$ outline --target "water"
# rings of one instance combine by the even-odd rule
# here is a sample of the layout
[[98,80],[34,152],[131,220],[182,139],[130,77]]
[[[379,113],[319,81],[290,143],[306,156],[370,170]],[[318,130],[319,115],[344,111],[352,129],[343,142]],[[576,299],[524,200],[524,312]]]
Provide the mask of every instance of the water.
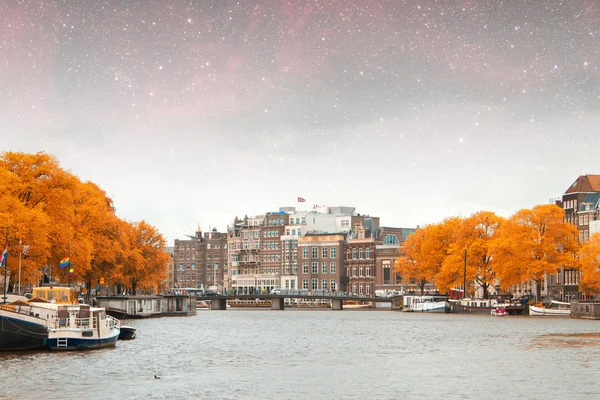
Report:
[[138,329],[138,337],[131,341],[119,341],[114,349],[64,353],[52,352],[0,353],[0,399],[195,399],[449,399],[514,398],[537,399],[559,398],[580,399],[596,398],[600,392],[600,321],[523,317],[496,318],[484,315],[428,314],[375,311],[230,310],[224,311],[199,311],[197,316],[126,321]]

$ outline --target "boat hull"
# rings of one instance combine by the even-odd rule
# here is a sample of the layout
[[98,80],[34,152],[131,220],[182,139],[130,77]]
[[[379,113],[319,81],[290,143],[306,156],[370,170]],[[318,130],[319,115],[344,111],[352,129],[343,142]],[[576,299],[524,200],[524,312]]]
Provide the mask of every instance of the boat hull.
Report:
[[99,338],[68,337],[55,337],[47,339],[47,346],[52,350],[62,351],[77,350],[96,349],[115,346],[116,343],[119,337],[119,331],[117,328],[110,336]]
[[121,326],[120,329],[120,333],[118,339],[119,340],[130,340],[135,338],[136,336],[136,329],[132,327],[128,326]]
[[[479,307],[467,306],[456,303],[450,305],[451,312],[458,313],[479,314],[490,315],[493,309],[494,311],[496,306],[490,307]],[[523,314],[524,310],[523,306],[512,305],[510,306],[503,306],[503,307],[508,315],[519,315]]]
[[529,316],[546,316],[565,317],[569,317],[571,314],[571,310],[569,309],[564,310],[558,309],[547,308],[534,306],[529,306]]
[[46,340],[48,336],[48,330],[45,324],[29,321],[3,314],[0,317],[0,351],[5,351],[28,350],[43,348],[46,346]]

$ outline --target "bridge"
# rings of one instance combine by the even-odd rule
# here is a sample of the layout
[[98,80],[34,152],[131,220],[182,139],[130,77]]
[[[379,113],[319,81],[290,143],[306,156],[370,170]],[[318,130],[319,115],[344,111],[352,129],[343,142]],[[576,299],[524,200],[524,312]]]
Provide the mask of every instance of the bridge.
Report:
[[400,299],[399,295],[391,298],[369,297],[361,295],[357,295],[344,292],[317,291],[297,290],[282,290],[280,294],[236,294],[201,296],[197,296],[195,300],[210,302],[210,310],[227,310],[227,300],[271,300],[271,310],[284,310],[285,299],[325,300],[330,300],[332,310],[343,310],[343,301],[353,301],[365,303],[388,303],[392,306],[396,303],[394,299]]

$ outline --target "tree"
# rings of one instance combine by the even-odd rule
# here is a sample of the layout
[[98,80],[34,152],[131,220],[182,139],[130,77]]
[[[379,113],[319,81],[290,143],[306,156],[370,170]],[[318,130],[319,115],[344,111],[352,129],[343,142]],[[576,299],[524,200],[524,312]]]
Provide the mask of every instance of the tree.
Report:
[[414,234],[410,235],[404,243],[404,251],[406,255],[398,258],[395,264],[395,269],[405,280],[414,280],[423,294],[425,286],[427,282],[435,282],[436,278],[447,255],[448,250],[453,242],[456,240],[456,228],[460,222],[460,218],[454,217],[445,219],[442,223],[429,225],[417,230]]
[[578,231],[574,226],[564,221],[564,210],[553,204],[535,206],[532,210],[522,209],[515,214],[500,226],[498,233],[491,245],[494,256],[497,277],[500,279],[502,287],[506,289],[510,286],[531,280],[536,283],[536,293],[537,299],[541,299],[541,286],[543,278],[547,274],[556,272],[561,266],[572,268],[578,268],[575,256],[579,246],[577,240]]
[[[457,226],[456,239],[448,248],[448,254],[436,278],[436,284],[441,291],[446,291],[451,288],[461,284],[465,281],[474,282],[483,289],[483,297],[488,298],[489,287],[494,284],[495,276],[493,257],[490,245],[503,219],[488,211],[481,211],[461,221]],[[465,247],[467,249],[466,268],[465,272]],[[465,296],[468,291],[465,287]]]
[[131,293],[135,295],[139,286],[153,287],[155,282],[166,279],[166,269],[169,256],[164,250],[166,242],[160,233],[155,228],[144,221],[137,223],[131,223],[123,222],[122,228],[123,250],[121,257],[119,261],[121,272],[121,278],[125,280],[131,290]]
[[600,233],[594,233],[588,242],[582,246],[579,252],[579,260],[582,273],[580,284],[582,291],[589,292],[594,292],[596,295],[600,288]]

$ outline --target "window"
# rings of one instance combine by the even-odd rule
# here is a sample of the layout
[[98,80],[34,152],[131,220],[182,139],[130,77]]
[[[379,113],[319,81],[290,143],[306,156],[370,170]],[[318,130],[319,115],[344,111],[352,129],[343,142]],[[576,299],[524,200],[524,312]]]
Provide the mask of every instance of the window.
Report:
[[371,294],[371,287],[370,285],[366,285],[366,294],[369,295]]
[[292,264],[292,272],[293,274],[297,274],[297,264]]
[[384,284],[390,284],[390,270],[389,265],[386,269],[384,266],[383,271],[384,275],[383,280],[384,280]]
[[354,283],[352,285],[352,293],[356,293],[357,291],[357,285],[358,284]]
[[327,274],[327,262],[322,262],[322,272],[320,273],[324,274]]
[[331,247],[330,250],[330,258],[336,258],[336,247]]
[[391,234],[390,234],[386,236],[384,240],[384,244],[388,244],[399,245],[399,242],[396,236]]
[[312,279],[312,290],[317,290],[318,288],[318,279]]
[[366,254],[365,258],[368,259],[370,259],[370,248],[367,248],[366,250]]
[[308,248],[303,248],[303,258],[306,258],[304,259],[308,258]]
[[363,294],[364,292],[364,284],[362,283],[360,283],[359,288],[359,294]]
[[301,265],[303,265],[303,274],[308,274],[309,272],[308,262],[305,262]]
[[356,249],[352,249],[352,259],[355,260],[356,260],[356,254],[357,256],[356,252]]
[[366,276],[369,277],[370,277],[370,273],[371,269],[370,266],[367,266],[366,269]]
[[318,274],[318,262],[312,262],[312,273],[314,274]]
[[357,268],[355,267],[353,267],[352,270],[352,277],[356,277],[356,272]]
[[327,254],[328,252],[326,247],[323,247],[322,250],[322,258],[327,258]]
[[335,262],[331,262],[330,265],[330,274],[335,274],[336,272],[336,264]]
[[322,290],[326,290],[327,288],[327,280],[325,279],[322,280],[322,284],[321,288]]
[[335,290],[336,288],[336,283],[335,279],[331,279],[330,282],[330,290]]
[[302,283],[302,287],[303,289],[307,289],[309,288],[308,279],[303,279]]
[[364,251],[361,247],[359,250],[359,259],[362,259],[360,260],[364,259]]
[[362,277],[363,277],[363,269],[362,265],[359,269],[359,276]]
[[317,247],[313,247],[312,250],[312,258],[318,258],[318,249]]

